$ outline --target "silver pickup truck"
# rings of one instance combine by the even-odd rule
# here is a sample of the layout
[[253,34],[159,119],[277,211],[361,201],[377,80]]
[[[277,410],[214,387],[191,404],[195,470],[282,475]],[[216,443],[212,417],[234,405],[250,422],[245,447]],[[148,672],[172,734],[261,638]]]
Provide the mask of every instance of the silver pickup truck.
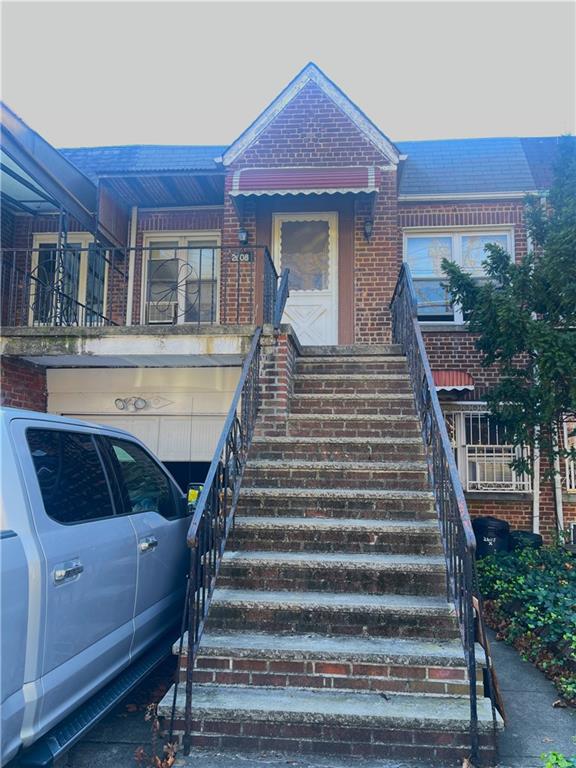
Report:
[[[187,566],[186,534],[188,523],[186,498],[164,467],[137,439],[125,432],[50,415],[12,409],[0,409],[1,463],[0,557],[1,561],[1,766],[33,742],[31,765],[49,765],[67,738],[69,743],[91,719],[87,711],[76,724],[69,720],[88,699],[95,719],[153,664],[159,642],[180,619],[184,601]],[[58,724],[65,723],[64,735],[57,733]]]

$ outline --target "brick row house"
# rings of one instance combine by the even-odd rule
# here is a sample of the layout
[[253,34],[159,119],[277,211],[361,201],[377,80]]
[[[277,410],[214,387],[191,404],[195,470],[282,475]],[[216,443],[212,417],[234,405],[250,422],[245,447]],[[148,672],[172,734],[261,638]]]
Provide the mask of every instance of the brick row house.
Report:
[[[427,528],[425,467],[399,348],[392,347],[390,303],[404,262],[410,267],[418,300],[418,317],[470,514],[503,517],[516,529],[539,531],[550,541],[558,528],[576,526],[576,470],[572,463],[561,466],[555,491],[550,481],[516,475],[509,466],[515,454],[488,415],[484,396],[499,372],[483,366],[460,309],[446,300],[440,264],[449,257],[481,279],[485,244],[497,242],[520,259],[528,250],[525,194],[547,195],[559,137],[392,142],[315,64],[308,64],[230,146],[118,146],[55,150],[5,107],[2,119],[2,404],[52,412],[128,429],[159,455],[179,482],[202,481],[218,440],[255,328],[263,327],[261,424],[238,507],[245,519],[234,531],[237,552],[220,576],[223,593],[215,603],[210,639],[197,674],[206,710],[197,737],[200,744],[284,748],[270,733],[285,731],[286,741],[331,752],[337,716],[328,702],[310,736],[309,718],[296,723],[293,701],[284,703],[283,726],[235,721],[211,700],[203,683],[222,683],[233,706],[240,685],[400,691],[407,696],[459,696],[470,670],[431,643],[431,638],[454,640],[452,620],[434,600],[444,578],[436,527]],[[469,745],[447,726],[437,726],[438,715],[427,713],[425,735],[407,725],[399,736],[396,717],[380,723],[389,741],[383,747],[376,731],[341,737],[340,753],[355,755],[460,755]],[[351,562],[367,553],[383,553],[377,563],[358,562],[381,634],[410,644],[401,655],[398,644],[369,649],[372,614],[357,617],[361,644],[350,653],[336,640],[303,648],[278,638],[326,623],[327,634],[355,634],[353,608],[339,595],[360,579]],[[333,562],[332,595],[324,607],[304,601],[282,604],[282,589],[304,590],[313,578],[319,583]],[[287,268],[289,292],[280,328],[273,325],[277,281]],[[254,637],[238,637],[254,618],[276,640],[250,654]],[[261,586],[248,617],[246,593],[239,591]],[[330,612],[353,617],[342,627]],[[252,716],[265,706],[257,691]],[[377,518],[370,534],[363,517]],[[323,518],[313,530],[306,518]],[[272,514],[285,521],[281,534]],[[426,563],[401,559],[426,556]],[[233,659],[231,633],[238,642]],[[494,748],[486,732],[484,747]]]
[[[517,477],[506,465],[512,454],[486,416],[483,395],[499,373],[483,367],[459,310],[449,305],[440,286],[442,257],[450,258],[479,273],[485,242],[499,242],[520,258],[528,249],[523,198],[529,192],[544,195],[550,184],[557,142],[555,137],[391,142],[323,73],[310,64],[231,146],[130,146],[53,150],[5,108],[2,135],[22,144],[20,162],[51,162],[50,173],[60,174],[58,194],[40,196],[24,185],[19,199],[10,196],[11,185],[18,186],[9,147],[5,143],[2,222],[4,331],[3,404],[62,413],[126,427],[140,436],[172,466],[209,461],[232,394],[250,326],[262,318],[265,250],[269,252],[277,268],[292,267],[291,292],[283,321],[292,325],[301,344],[375,344],[390,340],[389,304],[403,259],[410,264],[422,302],[420,318],[429,358],[436,375],[471,513],[499,515],[518,528],[555,532],[558,512],[566,527],[576,521],[574,466],[562,467],[563,507],[559,512],[548,484],[542,484],[538,510],[529,478]],[[90,317],[57,319],[41,286],[35,291],[34,276],[54,280],[55,249],[63,225],[79,264],[71,272],[74,299],[84,305],[91,286],[98,305]],[[134,338],[151,356],[172,333],[197,340],[193,368],[163,353],[154,362],[129,353]],[[97,242],[107,260],[96,277],[87,268],[92,243]],[[77,194],[76,183],[89,198],[83,222],[70,200]],[[141,394],[153,395],[141,411],[114,402]],[[216,333],[229,355],[204,355]],[[33,275],[32,281],[14,280],[14,264]],[[22,157],[35,140],[45,156]],[[231,261],[244,252],[252,262]],[[185,428],[181,415],[195,416]],[[245,327],[236,336],[232,325]],[[116,344],[112,356],[103,350]]]

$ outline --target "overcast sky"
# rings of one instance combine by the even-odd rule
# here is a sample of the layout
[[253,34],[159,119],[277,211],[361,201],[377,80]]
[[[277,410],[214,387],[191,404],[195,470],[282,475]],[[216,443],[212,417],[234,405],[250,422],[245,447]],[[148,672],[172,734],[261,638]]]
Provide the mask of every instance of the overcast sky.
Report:
[[2,2],[2,97],[26,122],[56,146],[73,146],[148,143],[181,144],[229,144],[309,60],[313,60],[394,140],[482,136],[545,135],[574,132],[576,105],[575,3],[571,2],[306,2],[212,2],[181,2],[66,3]]

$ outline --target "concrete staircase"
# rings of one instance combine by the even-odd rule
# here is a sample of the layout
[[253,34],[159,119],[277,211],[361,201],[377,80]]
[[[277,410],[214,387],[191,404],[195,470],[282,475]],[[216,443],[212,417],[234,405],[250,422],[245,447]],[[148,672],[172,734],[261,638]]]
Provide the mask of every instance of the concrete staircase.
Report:
[[[430,760],[436,766],[469,756],[469,707],[467,672],[453,608],[446,600],[444,559],[405,359],[393,348],[310,348],[298,359],[290,415],[280,430],[263,430],[254,440],[244,478],[234,533],[228,544],[194,674],[194,745],[222,750],[277,750],[291,753]],[[480,739],[486,765],[492,762],[494,747],[490,700],[479,698]],[[178,697],[177,725],[183,716],[184,692],[182,685]],[[172,699],[168,693],[159,711],[168,716]],[[482,698],[482,669],[477,666],[477,689]],[[186,670],[186,657],[181,659],[182,681]]]

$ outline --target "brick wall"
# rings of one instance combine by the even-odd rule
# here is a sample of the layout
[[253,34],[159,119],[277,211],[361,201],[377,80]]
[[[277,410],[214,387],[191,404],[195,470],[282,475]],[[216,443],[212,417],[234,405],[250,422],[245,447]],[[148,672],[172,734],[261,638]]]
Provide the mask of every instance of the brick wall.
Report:
[[261,397],[257,432],[262,435],[273,434],[285,427],[285,422],[289,413],[290,401],[293,391],[293,383],[297,354],[297,348],[292,334],[283,331],[276,334],[267,334],[262,336],[261,343],[260,377]]
[[46,372],[44,368],[18,358],[4,356],[1,360],[1,402],[3,406],[22,408],[46,413],[47,405]]

